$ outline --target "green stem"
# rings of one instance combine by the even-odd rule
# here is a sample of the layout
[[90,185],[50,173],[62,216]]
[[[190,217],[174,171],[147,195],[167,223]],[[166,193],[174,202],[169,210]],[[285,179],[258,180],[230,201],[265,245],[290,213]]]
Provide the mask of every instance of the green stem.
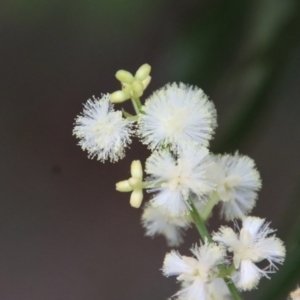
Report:
[[215,192],[214,192],[209,200],[202,211],[201,212],[201,216],[203,220],[207,220],[210,215],[212,210],[214,207],[219,201],[219,197],[217,193]]
[[127,117],[127,120],[131,122],[136,122],[138,120],[138,116],[136,114],[135,116]]
[[223,266],[225,265],[220,265],[219,270],[220,271],[218,275],[218,277],[223,278],[230,276],[235,270],[235,267],[233,263],[231,266],[227,267]]
[[198,211],[194,205],[195,204],[191,201],[190,200],[191,211],[191,215],[195,223],[195,225],[199,233],[203,240],[207,239],[210,243],[213,241],[209,233],[201,216]]
[[134,100],[140,112],[142,106],[141,102],[139,98],[134,98]]
[[225,279],[224,277],[224,280],[233,298],[233,299],[238,300],[242,300],[242,299],[236,287],[230,278],[226,277]]
[[139,108],[137,104],[135,99],[131,98],[132,103],[136,114],[137,115],[140,113]]
[[[191,215],[195,223],[195,225],[203,241],[207,240],[210,244],[213,241],[207,229],[203,220],[195,206],[193,202],[190,199],[189,203],[191,207]],[[223,279],[227,286],[234,300],[242,300],[237,289],[232,281],[229,277],[228,277],[223,278]],[[222,266],[219,266],[220,270],[220,272],[224,272],[224,271],[226,267],[224,265],[220,265]]]

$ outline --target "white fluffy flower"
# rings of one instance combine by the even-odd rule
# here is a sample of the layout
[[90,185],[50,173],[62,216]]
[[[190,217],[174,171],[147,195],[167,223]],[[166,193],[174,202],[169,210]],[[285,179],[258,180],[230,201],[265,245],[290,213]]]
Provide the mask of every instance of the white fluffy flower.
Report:
[[173,246],[179,246],[183,241],[183,236],[184,232],[189,226],[190,228],[191,220],[188,216],[173,216],[166,214],[164,210],[162,210],[160,206],[155,207],[149,203],[145,206],[142,218],[142,224],[146,231],[146,235],[152,237],[160,234],[166,237],[168,246],[172,247]]
[[224,262],[224,250],[215,243],[206,243],[199,246],[194,246],[191,251],[195,257],[191,257],[181,256],[177,251],[172,251],[166,255],[163,266],[163,274],[166,276],[177,276],[178,281],[182,282],[182,289],[175,294],[179,299],[192,300],[211,300],[210,294],[211,292],[209,285],[216,277],[218,274],[218,265]]
[[161,146],[170,145],[175,152],[187,143],[194,143],[200,146],[208,146],[208,143],[212,136],[216,127],[216,111],[214,105],[208,98],[201,89],[180,83],[179,84],[173,83],[165,86],[157,91],[147,99],[138,123],[139,127],[138,132],[143,142],[149,146],[152,150]]
[[221,215],[225,217],[226,220],[232,220],[236,218],[242,218],[251,211],[255,204],[257,197],[257,192],[261,187],[261,181],[259,173],[256,169],[254,161],[249,157],[240,155],[236,153],[233,155],[218,155],[212,156],[213,160],[216,162],[215,179],[217,187],[216,191],[222,203]]
[[127,120],[122,117],[122,111],[114,111],[113,106],[110,102],[109,95],[103,95],[101,99],[93,97],[93,99],[89,99],[84,106],[83,113],[76,118],[73,133],[76,137],[80,139],[79,144],[83,150],[87,150],[90,158],[97,157],[97,159],[103,162],[108,159],[113,162],[117,161],[119,159],[124,157],[124,149],[131,141],[130,136],[132,133],[132,124]]
[[211,161],[206,148],[197,149],[194,147],[186,147],[184,151],[180,154],[177,161],[169,151],[165,150],[156,151],[146,160],[146,173],[150,175],[148,182],[150,186],[149,190],[157,193],[152,200],[153,206],[161,206],[166,213],[172,215],[183,215],[189,213],[189,208],[188,199],[191,194],[195,194],[200,197],[212,191],[214,184],[206,177],[206,171],[211,164]]
[[[257,217],[250,217],[250,216],[243,219],[243,225],[239,234],[235,233],[232,229],[226,226],[221,227],[219,232],[214,234],[213,240],[222,244],[228,248],[228,251],[233,252],[233,262],[237,272],[233,275],[233,279],[241,290],[249,290],[255,288],[262,276],[268,277],[268,273],[273,273],[277,268],[275,263],[282,264],[285,257],[285,248],[282,241],[273,235],[269,236],[275,231],[269,228],[269,223],[265,223],[265,220]],[[263,270],[257,267],[255,263],[262,262],[260,261],[266,260],[269,262],[269,266]]]

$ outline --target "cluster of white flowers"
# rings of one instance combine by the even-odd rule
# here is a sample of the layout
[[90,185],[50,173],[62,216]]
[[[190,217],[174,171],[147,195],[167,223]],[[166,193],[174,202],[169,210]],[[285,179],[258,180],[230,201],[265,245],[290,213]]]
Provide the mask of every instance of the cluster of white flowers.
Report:
[[[116,189],[121,192],[131,192],[130,205],[138,209],[142,203],[144,189],[152,194],[150,201],[143,206],[142,223],[148,236],[163,235],[166,239],[169,246],[178,246],[182,243],[185,231],[194,224],[202,236],[203,242],[191,249],[194,257],[186,257],[173,250],[165,256],[162,273],[166,276],[176,275],[181,284],[181,289],[174,296],[181,300],[203,300],[240,299],[232,294],[232,289],[243,291],[256,288],[261,277],[267,277],[277,269],[277,264],[282,264],[285,257],[285,248],[282,241],[273,235],[274,231],[264,219],[249,216],[257,201],[257,193],[261,187],[260,176],[252,159],[237,152],[232,155],[216,155],[209,152],[209,143],[215,131],[217,124],[215,107],[201,89],[181,83],[168,84],[151,95],[142,106],[139,98],[150,82],[150,65],[144,64],[138,70],[135,75],[123,70],[118,71],[116,75],[122,86],[122,90],[88,101],[84,107],[83,114],[76,118],[73,134],[80,140],[79,145],[89,153],[89,157],[94,157],[103,162],[108,159],[114,162],[124,157],[124,151],[130,142],[133,135],[137,137],[153,152],[146,161],[144,170],[141,162],[137,160],[132,162],[130,171],[131,177],[116,184]],[[239,231],[223,225],[219,231],[210,236],[205,226],[205,220],[209,218],[216,204],[220,204],[220,216],[227,221],[241,220],[242,226]],[[129,99],[132,100],[136,116],[122,110],[115,111],[112,103],[119,103]],[[256,264],[263,261],[268,263],[263,269]],[[143,179],[144,171],[147,176]]]

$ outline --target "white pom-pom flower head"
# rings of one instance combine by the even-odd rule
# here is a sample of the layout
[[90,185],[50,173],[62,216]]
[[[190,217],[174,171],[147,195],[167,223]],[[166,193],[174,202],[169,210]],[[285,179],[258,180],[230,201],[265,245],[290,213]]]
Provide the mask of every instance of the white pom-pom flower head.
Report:
[[156,194],[151,201],[154,206],[160,206],[167,214],[174,215],[181,215],[188,214],[190,210],[189,202],[189,198],[195,194],[201,199],[201,195],[206,201],[205,195],[211,192],[214,188],[214,183],[207,177],[206,172],[212,163],[210,159],[209,153],[206,148],[198,148],[191,146],[186,146],[184,150],[176,158],[170,151],[166,150],[155,151],[146,161],[146,173],[151,176],[147,180],[150,192],[156,192]]
[[79,144],[82,148],[88,152],[90,158],[96,157],[99,161],[103,162],[108,159],[112,162],[116,162],[125,155],[124,150],[131,141],[130,137],[133,132],[131,123],[126,119],[122,118],[122,111],[114,111],[113,106],[110,101],[108,93],[107,95],[102,95],[102,99],[94,97],[88,100],[84,107],[83,113],[75,119],[75,126],[73,130],[73,134],[80,139]]
[[213,155],[212,158],[216,163],[214,176],[216,184],[216,191],[221,202],[222,203],[221,214],[226,220],[232,220],[238,218],[242,218],[252,210],[255,205],[258,191],[261,187],[261,181],[259,173],[256,169],[254,161],[250,158],[246,156],[240,155],[237,152],[233,155]]
[[216,111],[214,105],[208,98],[201,89],[180,83],[179,84],[173,83],[165,86],[157,91],[147,99],[143,108],[143,112],[140,116],[138,124],[138,133],[144,143],[148,145],[151,150],[167,145],[176,151],[187,143],[193,143],[198,145],[207,147],[217,125],[216,120]]
[[[282,264],[285,257],[285,248],[282,241],[273,235],[270,235],[275,231],[269,227],[269,223],[265,223],[265,220],[257,217],[252,217],[248,216],[243,219],[243,225],[239,233],[234,232],[233,229],[226,226],[221,227],[219,232],[213,235],[213,240],[225,246],[228,250],[228,251],[233,253],[233,262],[237,272],[233,275],[233,279],[237,285],[241,290],[250,290],[256,287],[261,277],[266,276],[268,279],[268,274],[273,272],[277,269],[276,264]],[[269,265],[266,269],[261,269],[255,264],[267,259]]]
[[209,283],[210,285],[219,273],[218,265],[223,263],[225,254],[224,249],[216,245],[218,244],[205,242],[199,246],[194,246],[191,251],[195,257],[191,257],[181,256],[178,252],[172,251],[166,255],[163,266],[163,273],[166,277],[176,275],[178,281],[182,282],[182,289],[175,294],[180,299],[192,300],[197,299],[209,300],[210,298]]

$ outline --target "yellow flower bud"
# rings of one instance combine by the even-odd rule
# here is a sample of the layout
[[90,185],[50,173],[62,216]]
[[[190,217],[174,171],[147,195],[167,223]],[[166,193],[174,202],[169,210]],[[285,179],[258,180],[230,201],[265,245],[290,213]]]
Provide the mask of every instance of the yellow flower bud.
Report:
[[117,72],[115,76],[120,82],[123,82],[129,84],[133,83],[134,79],[133,75],[129,72],[124,70],[121,70],[117,71]]
[[141,205],[143,198],[143,194],[142,190],[134,190],[131,194],[130,201],[130,205],[135,208],[139,208]]
[[129,72],[125,70],[118,70],[115,76],[121,82],[122,86],[122,91],[116,91],[110,95],[111,101],[113,103],[120,103],[131,98],[131,99],[135,99],[141,97],[144,91],[150,83],[151,79],[149,75],[151,70],[151,65],[145,64],[139,68],[134,76]]
[[116,190],[120,192],[129,192],[133,190],[128,181],[129,180],[123,180],[125,181],[121,181],[117,183],[116,184]]
[[137,71],[135,75],[135,79],[137,79],[142,81],[148,77],[150,73],[151,69],[151,66],[148,64],[143,64]]
[[143,176],[143,171],[142,166],[140,160],[134,160],[131,165],[131,176],[137,178],[138,178],[142,180]]
[[134,160],[131,164],[130,172],[132,177],[127,180],[122,181],[117,183],[116,185],[116,189],[121,192],[133,192],[131,193],[130,202],[131,206],[138,208],[140,207],[143,197],[143,171],[141,163],[139,160]]
[[124,91],[117,91],[110,94],[110,101],[113,103],[119,103],[123,102],[128,99],[129,99],[128,94]]
[[133,97],[140,97],[143,93],[144,87],[141,81],[134,81],[134,83],[132,85],[132,93]]
[[137,189],[141,188],[141,181],[140,179],[131,177],[131,178],[128,179],[129,184],[132,188],[133,189]]
[[152,77],[151,79],[151,76],[148,76],[147,78],[142,81],[143,87],[144,85],[144,91],[146,89],[151,81]]

